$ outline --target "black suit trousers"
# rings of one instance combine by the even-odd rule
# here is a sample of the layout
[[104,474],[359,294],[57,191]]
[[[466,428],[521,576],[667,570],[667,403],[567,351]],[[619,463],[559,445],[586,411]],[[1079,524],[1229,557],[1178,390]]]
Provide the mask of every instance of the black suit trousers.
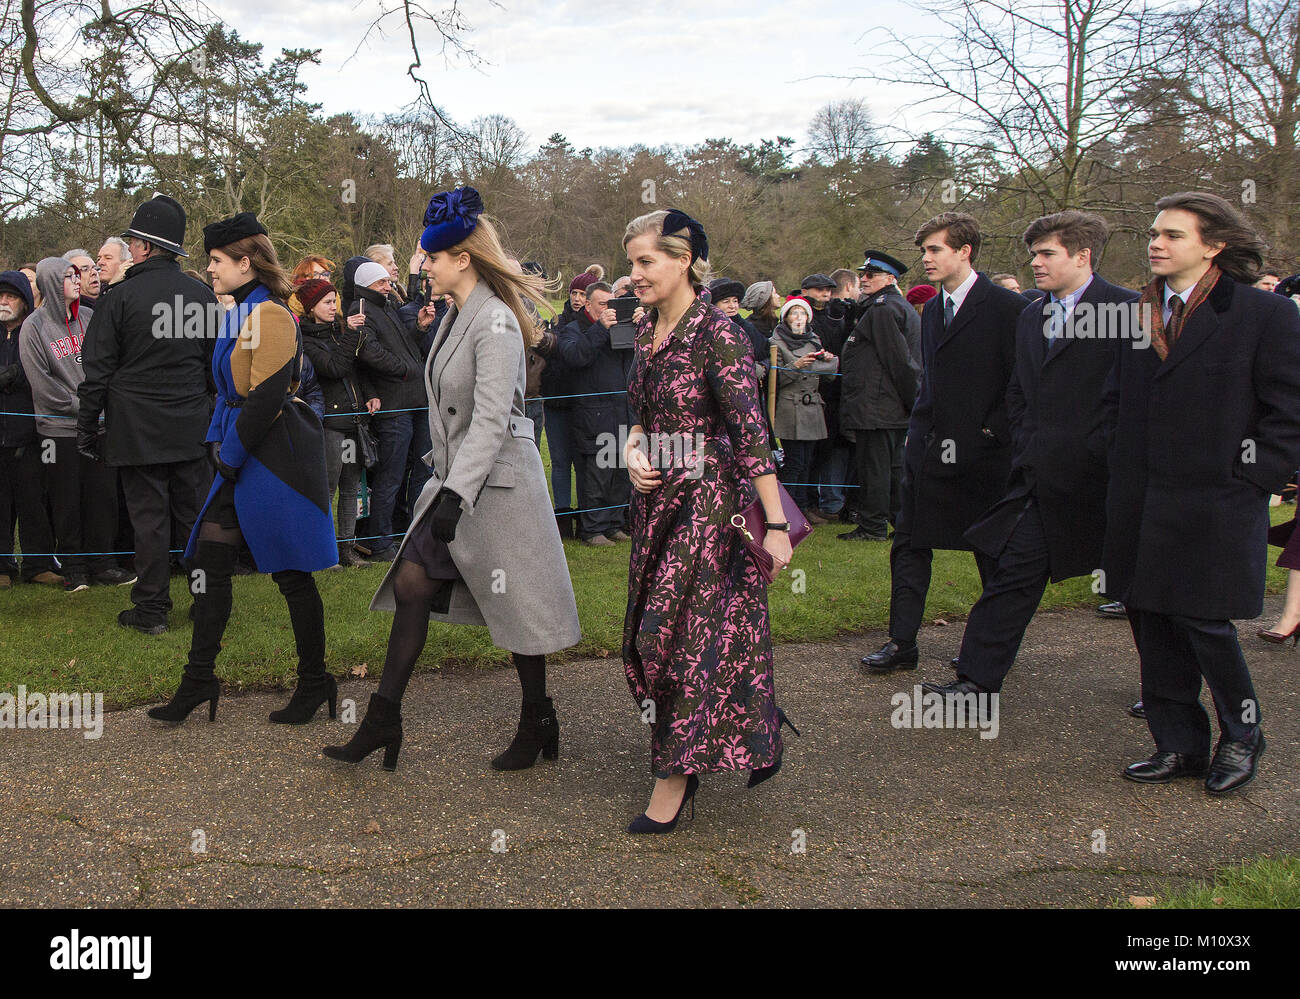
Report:
[[1012,666],[1027,628],[1039,604],[1050,577],[1050,554],[1037,500],[1029,498],[991,574],[986,578],[982,594],[972,609],[963,637],[959,659],[959,675],[973,681],[988,690],[999,691]]
[[[932,571],[933,549],[912,546],[910,531],[895,531],[890,554],[891,572],[891,598],[889,632],[891,638],[906,646],[915,642],[921,624]],[[996,568],[996,559],[975,551],[974,556],[982,586],[986,585]]]
[[1255,690],[1232,622],[1170,615],[1128,607],[1129,618],[1141,664],[1142,698],[1149,727],[1158,750],[1207,757],[1212,746],[1209,719],[1199,700],[1203,677],[1213,697],[1222,737],[1239,742],[1252,738],[1261,716]]
[[131,599],[141,615],[151,623],[165,623],[171,606],[169,546],[174,535],[181,538],[180,546],[184,548],[212,480],[213,473],[206,459],[120,468],[122,483],[134,534],[136,583],[132,590]]

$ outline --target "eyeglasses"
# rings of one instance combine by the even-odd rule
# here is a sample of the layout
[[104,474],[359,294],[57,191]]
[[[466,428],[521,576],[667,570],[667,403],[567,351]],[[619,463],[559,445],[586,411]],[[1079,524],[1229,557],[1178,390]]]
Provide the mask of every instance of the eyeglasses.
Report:
[[100,271],[99,265],[95,264],[80,266],[78,269],[82,275],[87,275],[91,273],[96,273]]
[[326,270],[316,270],[311,273],[311,277],[314,279],[323,279],[327,280],[331,278],[331,272]]

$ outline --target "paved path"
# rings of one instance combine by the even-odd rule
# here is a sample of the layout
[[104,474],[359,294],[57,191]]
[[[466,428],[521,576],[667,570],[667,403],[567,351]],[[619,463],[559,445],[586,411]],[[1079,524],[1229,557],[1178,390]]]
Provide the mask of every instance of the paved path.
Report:
[[[0,731],[0,906],[34,906],[1099,906],[1265,852],[1297,851],[1300,655],[1257,642],[1252,624],[1241,627],[1264,707],[1269,748],[1257,781],[1235,798],[1209,799],[1195,780],[1147,789],[1121,780],[1119,770],[1152,748],[1145,726],[1123,712],[1137,692],[1137,670],[1126,624],[1073,611],[1040,614],[1002,698],[998,737],[982,741],[977,731],[892,728],[890,696],[924,679],[948,679],[962,625],[924,629],[922,669],[881,679],[864,676],[856,659],[883,639],[877,634],[778,649],[777,683],[781,701],[804,735],[788,739],[784,772],[752,792],[739,774],[706,778],[695,820],[667,837],[629,837],[621,830],[644,806],[650,785],[647,744],[616,658],[575,662],[553,671],[552,688],[562,723],[561,759],[516,774],[496,774],[487,765],[512,735],[518,689],[512,672],[457,670],[414,678],[405,703],[406,741],[396,774],[381,771],[377,754],[357,768],[324,760],[318,746],[347,739],[352,727],[322,719],[302,728],[271,725],[265,715],[284,701],[284,694],[223,698],[215,725],[199,710],[179,729],[151,721],[140,708],[110,714],[98,741],[74,731]],[[343,688],[363,709],[374,684],[355,680]]]

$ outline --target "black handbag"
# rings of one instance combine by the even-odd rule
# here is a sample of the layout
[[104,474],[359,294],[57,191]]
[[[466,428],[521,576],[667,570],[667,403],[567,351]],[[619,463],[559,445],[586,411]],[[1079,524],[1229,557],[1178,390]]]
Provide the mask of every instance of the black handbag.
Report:
[[361,417],[357,417],[356,437],[359,449],[359,455],[362,465],[368,470],[374,468],[379,462],[379,447],[377,439],[366,424],[361,422]]

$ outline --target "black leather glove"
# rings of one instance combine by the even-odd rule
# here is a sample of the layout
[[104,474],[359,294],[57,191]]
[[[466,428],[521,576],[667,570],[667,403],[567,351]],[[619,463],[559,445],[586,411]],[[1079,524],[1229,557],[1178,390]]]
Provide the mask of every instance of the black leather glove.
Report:
[[11,364],[0,369],[0,392],[8,392],[17,382],[20,376],[21,369],[19,364]]
[[227,464],[220,458],[220,442],[209,442],[208,447],[208,454],[209,460],[216,472],[228,481],[234,482],[238,475],[238,470]]
[[439,494],[430,517],[431,530],[435,538],[445,543],[451,543],[455,538],[458,522],[462,513],[460,496],[451,490],[444,488]]
[[103,462],[102,447],[102,441],[105,431],[98,428],[92,431],[78,430],[76,440],[76,447],[79,454],[90,460],[98,462]]

